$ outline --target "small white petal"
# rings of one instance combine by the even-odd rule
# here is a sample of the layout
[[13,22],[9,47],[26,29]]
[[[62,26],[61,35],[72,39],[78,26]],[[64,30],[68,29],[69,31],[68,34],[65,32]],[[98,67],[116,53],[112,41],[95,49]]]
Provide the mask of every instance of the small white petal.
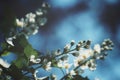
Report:
[[37,28],[33,33],[33,35],[37,34],[38,32]]
[[12,46],[14,46],[13,41],[12,43],[13,37],[9,37],[11,38],[7,38],[6,41],[6,42]]
[[43,15],[43,13],[41,9],[40,8],[37,12],[36,10],[36,15],[40,15],[39,16]]
[[35,57],[35,55],[31,55],[30,58],[30,59],[34,59]]
[[62,66],[62,61],[60,59],[59,62],[57,64],[58,67],[62,67],[63,65]]
[[97,44],[94,46],[94,50],[98,53],[102,52],[101,51],[101,48],[99,44]]
[[0,63],[3,67],[8,68],[9,68],[11,64],[8,63],[1,58],[0,59]]
[[71,70],[70,73],[70,75],[76,75],[75,71],[73,70]]
[[16,22],[17,26],[22,27],[24,27],[25,23],[24,24],[24,19],[18,20],[20,19],[16,19]]

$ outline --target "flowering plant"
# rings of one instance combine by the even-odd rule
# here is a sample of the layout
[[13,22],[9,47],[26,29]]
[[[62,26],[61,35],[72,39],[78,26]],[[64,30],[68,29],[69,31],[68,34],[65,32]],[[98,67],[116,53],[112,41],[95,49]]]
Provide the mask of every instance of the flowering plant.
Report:
[[[57,78],[58,76],[52,73],[51,74],[51,69],[54,68],[59,68],[63,73],[63,75],[60,80],[89,80],[88,77],[82,77],[81,74],[86,70],[84,69],[88,69],[92,71],[96,70],[96,61],[99,60],[103,60],[107,55],[109,50],[112,50],[113,44],[113,43],[110,39],[106,39],[101,43],[103,44],[96,44],[92,49],[91,45],[91,41],[89,40],[82,40],[77,43],[73,40],[69,43],[63,48],[63,50],[58,49],[58,50],[51,52],[49,52],[45,55],[41,54],[40,52],[36,50],[28,43],[28,39],[30,35],[35,35],[38,31],[39,28],[43,26],[47,21],[46,15],[48,10],[50,6],[48,4],[44,3],[40,9],[39,9],[34,13],[29,13],[24,17],[26,18],[16,19],[15,22],[14,27],[12,27],[12,31],[9,31],[7,37],[6,35],[5,40],[1,45],[2,48],[0,54],[1,56],[5,56],[7,54],[11,52],[17,55],[17,59],[15,60],[10,64],[1,58],[0,59],[0,79],[3,80],[58,80]],[[37,74],[39,73],[39,69],[43,69],[49,73],[50,73],[50,75],[42,77],[38,77]],[[70,61],[70,60],[72,60],[72,64]]]

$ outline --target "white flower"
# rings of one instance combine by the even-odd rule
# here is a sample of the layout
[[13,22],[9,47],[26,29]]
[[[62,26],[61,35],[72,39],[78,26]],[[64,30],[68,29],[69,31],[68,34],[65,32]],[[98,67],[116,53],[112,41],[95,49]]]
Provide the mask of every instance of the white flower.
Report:
[[34,63],[40,63],[41,59],[37,58],[38,59],[35,59],[35,55],[31,55],[30,57],[30,61]]
[[88,65],[85,64],[79,67],[83,70],[90,68],[88,66]]
[[1,65],[6,68],[9,68],[11,64],[10,64],[2,59],[1,57],[0,60],[0,65]]
[[82,49],[78,52],[80,53],[79,58],[82,59],[86,59],[90,57],[91,56],[93,56],[93,51],[90,49]]
[[35,35],[38,31],[39,27],[38,26],[34,24],[30,24],[30,25],[24,28],[23,29],[23,33],[27,35]]
[[63,68],[63,61],[61,60],[59,60],[57,64],[57,66],[61,68],[62,66]]
[[98,53],[102,52],[101,51],[101,48],[99,44],[97,44],[94,46],[94,50]]
[[6,42],[12,46],[14,46],[13,42],[11,41],[17,37],[14,36],[12,37],[6,38]]
[[85,64],[81,66],[81,69],[84,69],[82,70],[87,69],[92,70],[90,71],[96,70],[96,64],[94,59],[90,59],[90,60],[85,63]]
[[26,18],[35,18],[36,16],[36,15],[32,13],[28,13],[27,15],[26,13]]
[[68,63],[69,62],[64,62],[63,64],[63,68],[67,69],[66,70],[67,75],[69,72],[69,68],[73,65]]
[[26,17],[29,22],[34,23],[35,21],[35,19],[36,15],[32,13],[28,13],[30,14],[26,14]]
[[70,51],[69,50],[71,46],[70,44],[66,44],[64,48],[64,52]]
[[41,9],[40,9],[36,11],[36,15],[40,16],[44,14],[43,13]]
[[47,71],[51,70],[51,62],[48,62],[44,67],[45,70]]
[[87,52],[89,56],[93,56],[94,54],[92,49],[87,49],[86,52]]
[[[82,61],[86,60],[87,59],[91,56],[93,56],[93,51],[90,49],[82,49],[80,50],[79,51],[79,55],[74,61],[74,66],[76,67],[80,65],[81,65]],[[87,68],[86,65],[84,65],[80,68],[85,69]]]
[[[93,59],[91,59],[88,64],[90,70],[92,71],[96,70],[96,65],[97,67],[95,60]],[[89,65],[90,63],[90,67]]]
[[31,59],[35,59],[35,55],[31,55],[30,58]]
[[69,44],[68,44],[63,48],[68,49],[70,49],[71,45]]
[[72,47],[75,43],[75,41],[73,40],[71,40],[71,45]]
[[34,29],[33,35],[37,34],[38,33],[38,29],[36,29],[35,31]]
[[83,59],[80,59],[79,57],[75,59],[74,62],[74,67],[75,67],[79,66],[82,60]]
[[73,65],[71,64],[69,64],[68,61],[65,61],[59,60],[57,64],[58,67],[66,69],[67,74],[68,73],[68,69]]
[[67,62],[63,64],[63,68],[68,69],[71,67],[71,64],[70,64]]
[[76,72],[73,70],[71,70],[70,73],[71,77],[73,75],[76,75]]
[[22,18],[21,20],[17,19],[16,18],[16,22],[17,26],[22,27],[26,26],[25,25],[24,19]]
[[[79,56],[74,60],[74,65],[75,67],[80,66],[81,69],[84,70],[84,69],[87,69],[89,68],[87,64],[83,64],[83,65],[81,65],[84,60],[88,59],[90,56],[93,56],[93,51],[91,49],[82,49],[79,51]],[[81,65],[81,66],[80,65]]]
[[88,61],[84,64],[79,67],[83,70],[87,69],[92,70],[90,71],[96,70],[96,65],[94,60],[92,59],[89,61]]
[[14,39],[10,38],[7,38],[6,41],[7,43],[13,46],[14,46],[13,42],[11,41]]

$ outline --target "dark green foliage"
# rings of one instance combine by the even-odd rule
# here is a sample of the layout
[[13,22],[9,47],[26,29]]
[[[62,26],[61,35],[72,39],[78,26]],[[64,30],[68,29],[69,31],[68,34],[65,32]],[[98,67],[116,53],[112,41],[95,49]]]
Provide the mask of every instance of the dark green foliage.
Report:
[[28,60],[24,57],[18,57],[20,58],[16,58],[18,59],[12,62],[16,65],[16,67],[20,68],[28,66]]
[[88,77],[83,77],[79,75],[75,75],[73,79],[71,80],[89,80]]
[[5,5],[3,16],[2,14],[0,26],[0,31],[3,35],[4,33],[4,36],[8,37],[6,36],[12,36],[16,30],[15,21],[16,18],[14,13],[8,4],[6,7]]
[[7,68],[7,69],[3,67],[2,70],[3,68],[4,74],[5,76],[6,74],[5,79],[6,80],[7,75],[12,76],[12,79],[15,80],[21,80],[23,76],[23,75],[20,69],[19,69],[13,64],[9,67],[11,68]]

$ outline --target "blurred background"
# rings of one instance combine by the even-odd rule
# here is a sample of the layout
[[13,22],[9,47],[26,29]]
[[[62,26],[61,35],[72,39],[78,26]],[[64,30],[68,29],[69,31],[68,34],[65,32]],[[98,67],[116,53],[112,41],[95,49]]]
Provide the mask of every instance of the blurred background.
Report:
[[[51,7],[49,11],[47,16],[48,20],[47,24],[39,29],[39,33],[29,38],[29,42],[31,43],[34,48],[44,53],[49,50],[51,51],[54,50],[59,49],[57,48],[63,49],[64,45],[71,41],[71,40],[75,40],[77,42],[81,40],[91,40],[93,44],[101,43],[104,39],[109,38],[113,41],[115,46],[113,50],[104,61],[99,61],[97,66],[97,70],[92,72],[90,71],[85,71],[84,75],[82,76],[87,76],[91,79],[89,80],[94,80],[95,77],[100,78],[100,80],[120,80],[120,50],[119,52],[120,46],[120,0],[1,0],[0,3],[0,22],[1,22],[5,19],[3,18],[8,18],[9,20],[8,21],[12,20],[11,17],[13,16],[17,16],[15,17],[20,18],[25,17],[26,13],[33,12],[39,8],[43,2],[46,2],[51,5]],[[5,28],[6,30],[6,27],[2,27],[2,25],[0,25],[1,28]],[[53,71],[57,74],[58,74],[58,71]],[[9,23],[6,20],[6,24]],[[2,31],[1,33],[0,32],[2,38]],[[0,41],[2,41],[1,37]]]

